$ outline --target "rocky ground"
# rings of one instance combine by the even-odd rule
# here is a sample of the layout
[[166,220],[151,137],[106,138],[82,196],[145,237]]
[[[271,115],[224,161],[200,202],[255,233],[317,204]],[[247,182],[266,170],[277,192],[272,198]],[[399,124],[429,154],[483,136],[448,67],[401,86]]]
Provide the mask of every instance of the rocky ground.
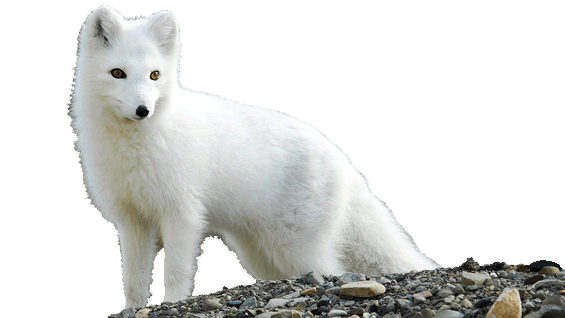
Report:
[[153,317],[186,318],[224,317],[243,318],[300,318],[315,317],[390,318],[519,318],[523,316],[530,318],[565,318],[565,271],[556,263],[545,261],[536,262],[529,265],[512,265],[497,263],[481,266],[470,258],[459,267],[400,274],[386,274],[376,277],[370,277],[357,273],[347,273],[339,277],[331,276],[321,276],[313,272],[286,280],[270,281],[257,280],[255,284],[227,289],[211,294],[192,297],[174,304],[168,303],[142,308],[125,310],[118,314],[110,315],[109,318],[149,318]]

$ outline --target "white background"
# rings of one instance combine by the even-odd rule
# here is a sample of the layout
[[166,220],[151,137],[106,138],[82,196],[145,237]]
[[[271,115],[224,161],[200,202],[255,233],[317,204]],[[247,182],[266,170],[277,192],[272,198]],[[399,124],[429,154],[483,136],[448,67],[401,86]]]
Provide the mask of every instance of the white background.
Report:
[[[423,251],[444,266],[454,268],[471,256],[482,264],[497,261],[518,264],[547,258],[565,265],[564,225],[565,161],[564,141],[565,135],[565,7],[561,1],[394,1],[373,3],[350,1],[220,2],[152,1],[150,5],[131,1],[108,2],[126,16],[146,15],[162,9],[172,10],[180,21],[182,42],[181,81],[185,87],[211,92],[245,103],[279,110],[318,127],[348,155],[356,167],[365,174],[374,193],[386,202]],[[0,237],[2,246],[0,303],[4,312],[32,311],[37,315],[103,317],[120,310],[124,304],[119,250],[115,229],[87,202],[67,111],[75,61],[77,34],[85,17],[101,3],[89,1],[42,4],[22,2],[4,7],[0,24],[2,54],[0,131],[2,137],[1,192],[0,207],[2,214]],[[218,241],[207,240],[196,279],[195,295],[254,281]],[[161,303],[163,296],[163,252],[157,260],[150,304]]]

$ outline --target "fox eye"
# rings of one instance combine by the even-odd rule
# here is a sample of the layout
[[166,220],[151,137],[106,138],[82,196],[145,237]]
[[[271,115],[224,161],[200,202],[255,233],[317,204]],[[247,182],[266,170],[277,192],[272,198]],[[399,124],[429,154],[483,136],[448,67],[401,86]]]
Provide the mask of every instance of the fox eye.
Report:
[[116,68],[110,71],[111,75],[115,78],[126,78],[126,76],[125,72],[120,69]]
[[151,71],[150,77],[152,80],[156,80],[158,79],[160,75],[159,71],[153,71],[152,73]]

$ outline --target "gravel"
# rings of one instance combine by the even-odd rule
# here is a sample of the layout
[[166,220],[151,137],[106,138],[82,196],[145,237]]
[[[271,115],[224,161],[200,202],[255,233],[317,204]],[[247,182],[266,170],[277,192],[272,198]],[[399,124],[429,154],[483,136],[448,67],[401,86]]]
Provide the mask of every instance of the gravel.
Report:
[[[164,303],[143,308],[130,309],[108,316],[112,318],[155,318],[159,317],[176,318],[204,318],[211,317],[248,318],[281,318],[286,317],[299,318],[322,317],[382,318],[486,318],[490,308],[496,304],[503,290],[516,289],[520,296],[522,318],[565,318],[565,273],[558,264],[546,261],[514,266],[501,262],[481,266],[470,257],[465,263],[458,267],[400,274],[384,274],[378,277],[366,276],[360,273],[347,273],[341,276],[323,276],[311,272],[299,277],[273,281],[257,280],[255,284],[224,289],[213,294],[190,297],[177,303]],[[553,267],[542,270],[539,264]],[[378,292],[367,292],[367,287]]]

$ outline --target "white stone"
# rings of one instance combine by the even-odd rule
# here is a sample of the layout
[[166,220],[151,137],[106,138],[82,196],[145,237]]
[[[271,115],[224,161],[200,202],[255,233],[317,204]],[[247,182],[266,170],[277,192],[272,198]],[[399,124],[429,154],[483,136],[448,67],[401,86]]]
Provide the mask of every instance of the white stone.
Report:
[[462,272],[462,278],[461,283],[465,284],[466,285],[476,285],[481,286],[487,279],[491,279],[489,275],[485,273],[478,273]]
[[354,282],[342,285],[341,288],[341,294],[344,295],[357,297],[362,298],[369,298],[377,296],[385,293],[386,289],[383,285],[378,283],[374,281],[360,281],[358,282]]

